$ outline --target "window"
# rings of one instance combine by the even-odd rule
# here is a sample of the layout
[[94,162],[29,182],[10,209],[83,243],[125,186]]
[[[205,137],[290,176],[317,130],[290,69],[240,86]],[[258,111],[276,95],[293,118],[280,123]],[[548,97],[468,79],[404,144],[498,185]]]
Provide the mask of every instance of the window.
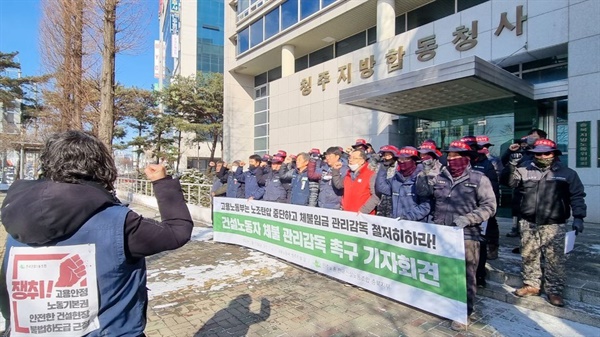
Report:
[[295,60],[295,72],[301,71],[302,70],[308,68],[308,55],[305,55]]
[[251,48],[257,45],[263,41],[264,37],[264,31],[263,24],[264,20],[265,19],[261,18],[250,26],[250,48]]
[[367,45],[370,45],[376,43],[377,35],[376,26],[374,27],[372,27],[367,30]]
[[433,2],[407,13],[408,19],[408,30],[427,24],[455,13],[454,1],[435,1]]
[[395,34],[398,35],[405,32],[406,30],[406,15],[404,14],[401,15],[396,17],[395,20]]
[[242,31],[238,33],[238,42],[237,40],[238,48],[238,53],[242,53],[248,50],[249,48],[249,28],[247,28]]
[[288,0],[281,5],[281,29],[282,31],[288,28],[294,24],[298,22],[298,0]]
[[311,67],[318,64],[322,63],[331,59],[333,59],[334,55],[334,45],[330,45],[314,52],[309,54],[309,64]]
[[315,13],[319,10],[319,1],[317,0],[300,0],[300,8],[301,20],[302,20]]
[[249,8],[249,0],[238,0],[237,11],[238,14],[242,13],[242,12],[248,8]]
[[257,87],[261,85],[265,84],[268,82],[267,77],[267,72],[260,74],[255,76],[254,82],[255,82],[254,86]]
[[263,137],[268,136],[268,125],[266,124],[262,125],[255,126],[254,131],[254,136],[257,137]]
[[279,66],[268,71],[268,81],[270,82],[281,78],[282,76],[282,70],[281,66]]
[[322,6],[324,9],[327,5],[328,6],[336,1],[337,0],[322,0]]
[[336,57],[338,57],[366,46],[366,30],[359,33],[342,40],[336,43],[335,48],[335,52]]
[[279,32],[279,7],[266,14],[265,17],[265,40],[273,36]]
[[458,0],[457,3],[457,9],[459,12],[464,10],[478,5],[485,2],[490,1],[488,0]]
[[256,125],[264,124],[268,123],[268,113],[267,111],[263,111],[255,114],[254,123]]

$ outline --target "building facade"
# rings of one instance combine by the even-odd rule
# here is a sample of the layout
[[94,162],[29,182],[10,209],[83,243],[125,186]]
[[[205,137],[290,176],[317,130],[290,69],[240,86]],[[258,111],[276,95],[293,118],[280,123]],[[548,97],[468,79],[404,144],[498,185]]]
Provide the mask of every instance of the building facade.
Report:
[[[364,137],[377,148],[386,144],[417,145],[424,139],[434,139],[441,147],[466,134],[487,134],[495,145],[490,151],[499,156],[512,142],[534,128],[546,130],[549,138],[557,142],[563,154],[562,161],[577,171],[585,186],[589,205],[600,197],[600,162],[598,152],[598,128],[600,121],[600,27],[593,22],[600,16],[600,1],[592,0],[351,0],[239,0],[225,3],[225,96],[224,157],[229,160],[245,158],[252,153],[271,153],[281,149],[292,153],[337,145],[345,147]],[[600,208],[588,207],[588,221],[600,222]]]
[[[186,77],[194,75],[199,71],[206,73],[212,72],[223,73],[224,19],[224,0],[162,0],[159,5],[160,39],[158,43],[158,51],[155,51],[155,59],[158,63],[155,67],[155,75],[158,79],[160,88],[169,83],[173,77],[178,75]],[[191,141],[193,135],[185,134],[182,143],[182,157],[179,164],[179,168],[198,168],[202,170],[206,168],[210,159],[209,143],[195,143]],[[222,154],[218,145],[215,158],[221,158]],[[157,69],[163,67],[163,72]]]

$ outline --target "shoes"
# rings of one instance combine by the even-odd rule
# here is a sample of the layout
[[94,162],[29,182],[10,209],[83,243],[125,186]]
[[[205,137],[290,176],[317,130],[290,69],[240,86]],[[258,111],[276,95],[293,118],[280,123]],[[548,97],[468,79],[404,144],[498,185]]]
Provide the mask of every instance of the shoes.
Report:
[[476,281],[477,287],[481,288],[485,288],[486,286],[486,280],[483,278],[477,278]]
[[498,259],[498,254],[499,246],[497,245],[490,244],[488,245],[487,260],[494,260]]
[[564,301],[561,295],[557,294],[549,294],[547,295],[548,301],[549,303],[555,306],[562,307],[565,305]]
[[510,232],[509,232],[505,235],[508,237],[519,237],[520,235],[520,233],[518,229],[519,228],[515,228],[513,227]]
[[539,296],[540,292],[540,289],[528,285],[524,285],[524,286],[520,288],[515,291],[514,292],[515,295],[520,297],[535,296]]

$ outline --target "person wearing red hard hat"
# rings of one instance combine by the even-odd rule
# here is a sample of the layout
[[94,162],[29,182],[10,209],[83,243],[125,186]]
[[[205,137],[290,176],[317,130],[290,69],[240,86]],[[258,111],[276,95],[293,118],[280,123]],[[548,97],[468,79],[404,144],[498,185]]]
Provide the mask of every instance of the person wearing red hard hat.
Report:
[[[385,145],[380,148],[378,154],[381,159],[376,171],[376,175],[377,174],[382,171],[386,171],[386,179],[392,178],[396,174],[397,160],[400,154],[400,150],[396,146],[392,145]],[[392,200],[391,196],[383,194],[380,197],[380,202],[377,208],[376,214],[380,216],[388,217],[392,217],[393,213],[393,209]]]
[[[521,164],[521,157],[513,154],[502,175],[504,181],[509,187],[522,190],[522,200],[520,204],[520,222],[523,287],[516,290],[514,294],[520,297],[540,295],[542,282],[549,302],[555,306],[564,306],[562,295],[566,280],[565,269],[566,257],[564,253],[564,246],[567,223],[572,214],[573,218],[571,229],[578,234],[584,230],[583,220],[586,216],[585,191],[577,172],[563,165],[558,158],[562,154],[554,141],[547,139],[538,139],[528,151],[535,159]],[[542,270],[542,260],[544,260],[544,269]]]
[[265,187],[265,193],[262,200],[283,203],[289,203],[289,195],[291,179],[282,179],[280,173],[281,167],[285,158],[278,153],[271,158],[271,169],[264,173]]
[[415,147],[405,146],[397,152],[397,168],[395,174],[390,178],[387,177],[387,172],[383,170],[378,171],[376,182],[376,191],[384,196],[389,196],[392,200],[392,212],[391,217],[399,220],[422,221],[429,215],[431,208],[430,199],[428,196],[422,197],[417,194],[415,184],[421,169],[417,164],[419,157],[419,152]]
[[[481,238],[481,224],[495,214],[497,206],[495,194],[490,180],[481,172],[474,170],[470,164],[473,151],[468,144],[459,140],[451,141],[447,151],[447,166],[443,167],[438,175],[432,180],[431,184],[426,185],[429,189],[429,196],[433,198],[434,207],[433,212],[433,223],[448,226],[454,226],[464,229],[464,242],[466,269],[467,297],[467,312],[469,316],[473,313],[475,298],[477,290],[476,277],[476,272],[479,260],[479,249]],[[466,325],[454,321],[450,327],[454,330],[460,331],[466,329]]]

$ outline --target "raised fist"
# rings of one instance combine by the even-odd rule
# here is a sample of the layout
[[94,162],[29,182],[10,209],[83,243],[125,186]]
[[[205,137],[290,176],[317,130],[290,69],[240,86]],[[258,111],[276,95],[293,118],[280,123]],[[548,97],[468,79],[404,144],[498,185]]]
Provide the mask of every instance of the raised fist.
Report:
[[63,261],[60,266],[60,273],[59,278],[55,285],[57,287],[68,287],[72,286],[78,282],[82,278],[86,275],[86,269],[83,261],[78,254],[76,254]]

